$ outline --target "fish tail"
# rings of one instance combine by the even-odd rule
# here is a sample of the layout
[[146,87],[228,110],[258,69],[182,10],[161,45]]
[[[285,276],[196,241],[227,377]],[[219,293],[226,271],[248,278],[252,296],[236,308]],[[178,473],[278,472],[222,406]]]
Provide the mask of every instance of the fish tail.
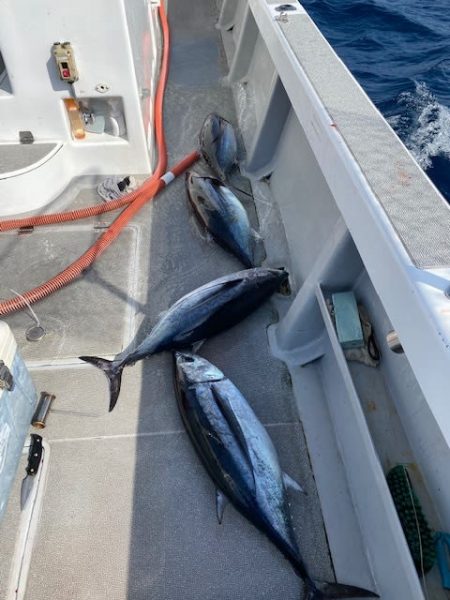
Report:
[[266,255],[263,238],[255,229],[251,229],[251,241],[252,267],[256,267],[261,266]]
[[354,586],[336,583],[317,581],[310,581],[306,583],[307,588],[305,600],[343,599],[346,598],[379,598],[379,595],[371,591]]
[[[231,187],[238,192],[243,194],[247,196],[248,197],[253,198],[253,194],[244,190],[241,188],[233,184],[228,180],[227,182],[229,185]],[[226,181],[226,179],[224,176],[223,180]]]
[[251,234],[254,241],[257,242],[262,242],[263,240],[263,239],[260,233],[254,229],[252,227],[251,232]]
[[110,395],[109,412],[113,410],[117,402],[121,386],[122,372],[125,365],[120,361],[103,359],[95,356],[80,356],[79,358],[85,362],[93,365],[102,370],[108,379]]

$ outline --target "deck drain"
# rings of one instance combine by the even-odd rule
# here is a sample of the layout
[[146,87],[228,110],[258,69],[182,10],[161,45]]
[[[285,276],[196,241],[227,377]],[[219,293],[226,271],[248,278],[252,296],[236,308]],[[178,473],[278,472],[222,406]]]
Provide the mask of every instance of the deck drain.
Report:
[[34,342],[39,341],[46,335],[46,331],[45,330],[42,326],[38,325],[33,325],[26,330],[25,335],[27,340],[30,341]]

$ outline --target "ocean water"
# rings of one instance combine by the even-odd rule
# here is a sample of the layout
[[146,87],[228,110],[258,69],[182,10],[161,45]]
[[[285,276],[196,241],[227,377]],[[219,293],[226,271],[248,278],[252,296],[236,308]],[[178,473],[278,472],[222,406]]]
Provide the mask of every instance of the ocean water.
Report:
[[450,203],[450,0],[301,0],[302,4],[312,17],[325,36],[367,93],[444,196]]

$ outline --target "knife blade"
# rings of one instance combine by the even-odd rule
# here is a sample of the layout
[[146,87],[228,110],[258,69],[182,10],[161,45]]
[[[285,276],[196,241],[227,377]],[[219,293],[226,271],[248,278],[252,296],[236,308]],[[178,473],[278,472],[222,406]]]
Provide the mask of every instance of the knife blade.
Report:
[[23,510],[29,497],[29,496],[34,484],[35,477],[38,471],[42,456],[42,436],[35,434],[31,434],[31,444],[29,449],[28,460],[26,470],[26,475],[22,482],[20,499],[21,503],[21,510]]

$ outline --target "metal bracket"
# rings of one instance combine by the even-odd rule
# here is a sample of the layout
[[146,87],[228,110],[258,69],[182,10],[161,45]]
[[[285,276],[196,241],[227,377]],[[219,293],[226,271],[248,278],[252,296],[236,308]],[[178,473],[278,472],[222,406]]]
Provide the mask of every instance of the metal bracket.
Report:
[[12,391],[15,385],[13,376],[9,369],[4,362],[5,361],[0,360],[0,389],[5,389],[8,391]]

